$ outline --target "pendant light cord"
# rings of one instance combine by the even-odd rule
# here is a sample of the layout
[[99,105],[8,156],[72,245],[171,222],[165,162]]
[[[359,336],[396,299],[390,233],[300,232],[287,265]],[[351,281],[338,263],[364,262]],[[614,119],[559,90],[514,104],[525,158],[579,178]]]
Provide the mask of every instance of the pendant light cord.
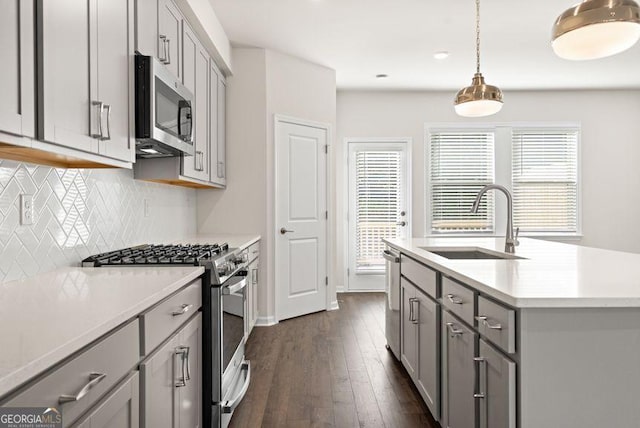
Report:
[[476,0],[476,51],[477,73],[480,73],[480,0]]

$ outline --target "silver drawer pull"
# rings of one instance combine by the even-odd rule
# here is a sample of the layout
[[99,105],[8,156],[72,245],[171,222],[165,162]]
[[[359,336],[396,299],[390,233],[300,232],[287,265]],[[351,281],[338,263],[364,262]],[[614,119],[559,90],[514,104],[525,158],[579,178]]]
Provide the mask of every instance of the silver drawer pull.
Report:
[[172,312],[172,316],[179,316],[184,314],[188,312],[194,305],[192,304],[183,304],[180,309],[181,310]]
[[502,327],[500,323],[491,323],[489,320],[487,316],[480,316],[475,317],[480,323],[481,321],[483,325],[490,329],[495,330],[502,330]]
[[455,327],[454,323],[450,322],[446,323],[448,329],[451,336],[452,337],[458,336],[463,334],[465,332],[464,331]]
[[456,304],[462,305],[463,303],[463,299],[452,294],[447,294],[446,298],[447,297],[451,303]]
[[92,372],[89,376],[89,382],[75,395],[63,395],[59,396],[59,404],[78,401],[84,397],[88,394],[89,390],[98,384],[105,379],[107,375],[103,373]]
[[159,35],[160,40],[162,45],[162,57],[158,59],[163,63],[166,63],[167,54],[166,41],[166,36],[164,35]]
[[186,364],[188,359],[189,347],[184,346],[180,346],[175,349],[175,354],[180,356],[181,366],[181,377],[176,380],[175,387],[179,388],[180,387],[186,387],[186,381],[190,379],[190,377],[187,373],[186,368]]
[[98,127],[99,133],[92,133],[91,137],[96,138],[102,140],[104,139],[103,124],[102,119],[105,106],[104,102],[100,101],[94,101],[93,100],[92,105],[98,107]]
[[473,361],[479,365],[482,364],[484,365],[484,379],[481,373],[478,372],[478,376],[480,381],[480,387],[481,391],[473,394],[473,397],[477,399],[482,399],[486,398],[485,392],[481,392],[486,390],[486,372],[487,368],[486,363],[486,359],[483,357],[473,357]]

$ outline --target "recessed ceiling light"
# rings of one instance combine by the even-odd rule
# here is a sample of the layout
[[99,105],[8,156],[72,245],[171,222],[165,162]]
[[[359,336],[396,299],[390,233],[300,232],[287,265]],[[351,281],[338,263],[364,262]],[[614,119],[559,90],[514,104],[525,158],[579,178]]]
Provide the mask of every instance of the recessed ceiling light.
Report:
[[379,79],[384,79],[388,77],[388,75],[386,74],[377,74],[375,77]]
[[438,51],[433,54],[433,57],[438,60],[442,60],[448,58],[449,56],[449,52],[447,51]]

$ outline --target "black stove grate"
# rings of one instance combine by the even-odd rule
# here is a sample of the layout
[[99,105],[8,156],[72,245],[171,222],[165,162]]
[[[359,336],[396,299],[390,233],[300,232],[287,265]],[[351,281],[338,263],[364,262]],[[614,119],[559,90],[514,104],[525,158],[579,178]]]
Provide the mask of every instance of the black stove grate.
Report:
[[96,267],[108,265],[133,265],[166,264],[199,265],[203,262],[211,259],[229,250],[229,245],[225,242],[224,244],[162,245],[144,245],[95,255],[83,260],[83,265],[91,265]]

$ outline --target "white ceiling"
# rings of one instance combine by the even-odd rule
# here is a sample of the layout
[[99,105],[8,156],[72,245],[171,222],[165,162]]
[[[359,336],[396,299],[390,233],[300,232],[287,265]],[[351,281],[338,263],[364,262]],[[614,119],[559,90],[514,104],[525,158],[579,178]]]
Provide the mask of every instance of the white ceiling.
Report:
[[[269,48],[336,69],[338,88],[456,90],[469,84],[475,69],[475,4],[473,0],[209,0],[234,46],[252,46]],[[640,43],[624,53],[608,58],[585,62],[572,62],[555,57],[550,45],[551,28],[555,18],[578,0],[482,0],[481,5],[482,70],[487,82],[503,89],[531,89],[640,88]],[[452,54],[448,59],[438,61],[433,58],[433,53],[444,49]],[[375,74],[389,74],[388,79],[376,79]]]

